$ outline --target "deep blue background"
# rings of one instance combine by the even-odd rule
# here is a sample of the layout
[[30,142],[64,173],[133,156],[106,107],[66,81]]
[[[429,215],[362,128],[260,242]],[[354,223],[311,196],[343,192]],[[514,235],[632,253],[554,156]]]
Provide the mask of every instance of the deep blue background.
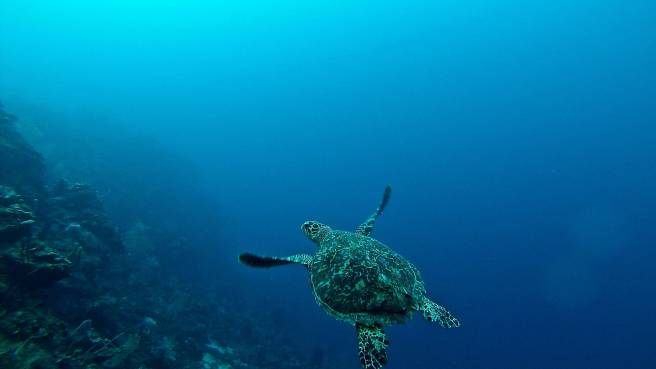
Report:
[[395,186],[390,205],[374,234],[419,266],[430,292],[462,319],[462,328],[446,331],[418,319],[402,327],[391,327],[390,368],[653,368],[656,297],[654,263],[656,191],[656,4],[652,1],[360,1],[207,1],[167,2],[142,0],[107,2],[0,1],[0,96],[10,111],[22,101],[38,102],[71,114],[90,110],[108,117],[102,127],[83,127],[87,140],[118,125],[157,141],[190,159],[202,174],[203,186],[214,194],[221,217],[209,219],[207,232],[220,232],[223,244],[204,245],[208,262],[199,279],[246,304],[279,311],[281,330],[293,331],[298,344],[323,348],[345,368],[357,368],[353,328],[325,316],[313,302],[304,269],[291,267],[265,271],[248,269],[235,263],[235,255],[244,250],[280,255],[314,251],[298,228],[305,219],[316,219],[341,229],[353,229],[375,208],[385,183]]

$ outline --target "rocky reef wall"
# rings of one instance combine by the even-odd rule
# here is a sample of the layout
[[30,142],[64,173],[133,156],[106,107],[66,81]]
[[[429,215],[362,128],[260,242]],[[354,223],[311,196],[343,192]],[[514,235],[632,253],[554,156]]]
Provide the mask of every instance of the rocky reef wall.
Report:
[[250,314],[219,290],[201,295],[198,289],[168,273],[158,257],[153,221],[147,225],[137,220],[123,223],[120,230],[108,215],[96,190],[91,185],[47,177],[48,162],[16,131],[17,118],[4,110],[0,104],[0,368],[188,368],[217,369],[240,368],[329,368],[321,352],[299,353],[271,322],[276,320],[267,311]]

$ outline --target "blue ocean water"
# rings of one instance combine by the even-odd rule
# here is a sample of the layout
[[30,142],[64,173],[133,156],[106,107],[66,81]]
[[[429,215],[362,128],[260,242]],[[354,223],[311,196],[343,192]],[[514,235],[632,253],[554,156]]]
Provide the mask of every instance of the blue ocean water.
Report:
[[[323,360],[358,369],[354,329],[325,315],[313,301],[306,270],[293,266],[258,271],[239,264],[236,256],[244,250],[276,256],[316,250],[299,229],[304,220],[315,219],[339,229],[352,230],[374,210],[385,185],[393,185],[392,201],[377,224],[374,236],[408,258],[421,270],[429,293],[459,317],[462,327],[447,331],[418,317],[406,325],[390,327],[389,368],[656,368],[653,333],[656,328],[655,249],[656,163],[656,2],[636,1],[376,1],[167,1],[57,2],[53,1],[0,1],[0,101],[20,115],[38,117],[43,107],[60,112],[69,134],[57,136],[54,123],[44,129],[40,147],[69,165],[88,166],[100,188],[135,188],[152,196],[149,217],[192,231],[193,251],[171,264],[197,286],[257,311],[275,312],[277,326],[298,349],[325,352]],[[115,190],[106,194],[113,214],[142,211]],[[95,160],[66,153],[95,149]],[[185,158],[173,163],[161,160],[160,151]],[[141,141],[154,142],[147,158]],[[212,194],[209,202],[194,191]],[[125,167],[135,160],[148,165]]]

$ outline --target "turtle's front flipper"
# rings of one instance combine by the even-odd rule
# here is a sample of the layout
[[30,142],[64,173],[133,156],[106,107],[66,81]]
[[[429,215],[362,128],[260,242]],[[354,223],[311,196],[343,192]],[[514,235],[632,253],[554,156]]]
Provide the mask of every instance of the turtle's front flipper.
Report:
[[363,369],[381,369],[387,362],[387,358],[386,349],[389,343],[382,328],[377,326],[367,326],[359,324],[356,324],[358,343],[359,356]]
[[312,258],[312,256],[304,254],[299,254],[287,257],[269,257],[259,256],[249,253],[243,253],[239,255],[239,260],[243,263],[249,266],[256,267],[261,267],[266,268],[294,263],[308,265]]
[[381,215],[390,199],[391,193],[391,186],[387,185],[385,189],[381,202],[376,210],[365,222],[358,226],[356,233],[366,235],[366,236],[370,235],[373,230],[375,221]]
[[460,322],[445,308],[426,297],[424,297],[418,310],[422,312],[424,317],[429,321],[433,322],[437,321],[445,328],[454,328],[460,326]]

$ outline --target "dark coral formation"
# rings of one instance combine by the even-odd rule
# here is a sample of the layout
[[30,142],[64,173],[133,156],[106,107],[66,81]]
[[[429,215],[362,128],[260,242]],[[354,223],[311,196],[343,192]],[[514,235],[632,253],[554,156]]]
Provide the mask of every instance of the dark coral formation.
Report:
[[[204,294],[165,269],[156,249],[161,240],[170,239],[170,234],[157,229],[157,225],[135,222],[121,231],[107,215],[102,202],[93,187],[60,179],[48,180],[46,161],[16,131],[16,117],[5,112],[0,105],[0,368],[190,368],[217,369],[240,368],[327,368],[321,350],[303,356],[272,326],[261,323],[276,320],[265,312],[250,314],[219,293]],[[185,240],[173,238],[172,245]]]
[[10,187],[0,185],[0,242],[5,244],[14,242],[26,237],[31,233],[32,226],[35,222],[35,217],[30,207],[28,206],[20,195]]

